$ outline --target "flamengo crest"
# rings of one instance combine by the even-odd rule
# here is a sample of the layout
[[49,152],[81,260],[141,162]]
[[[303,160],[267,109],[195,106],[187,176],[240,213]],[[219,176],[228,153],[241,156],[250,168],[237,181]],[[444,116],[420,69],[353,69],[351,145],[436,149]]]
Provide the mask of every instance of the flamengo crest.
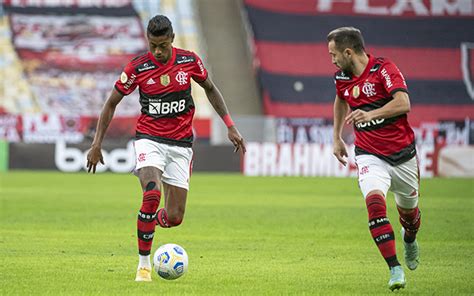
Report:
[[176,80],[180,85],[184,85],[187,84],[188,80],[188,73],[187,73],[183,71],[179,71],[176,76]]
[[362,88],[362,92],[368,97],[372,97],[372,96],[376,95],[375,88],[375,84],[370,82],[366,81],[363,86]]

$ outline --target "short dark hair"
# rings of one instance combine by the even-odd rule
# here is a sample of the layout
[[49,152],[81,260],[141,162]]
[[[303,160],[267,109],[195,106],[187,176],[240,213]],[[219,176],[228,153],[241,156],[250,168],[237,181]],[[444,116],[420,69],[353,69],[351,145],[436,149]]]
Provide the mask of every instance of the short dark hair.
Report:
[[165,35],[168,36],[172,36],[173,34],[173,29],[171,21],[165,16],[163,15],[157,15],[150,19],[150,20],[147,27],[147,33],[154,36],[161,36]]
[[327,42],[334,41],[336,46],[337,50],[342,51],[341,52],[347,48],[353,49],[355,53],[359,54],[365,51],[365,46],[363,37],[361,32],[359,29],[352,27],[340,27],[330,32],[327,37]]

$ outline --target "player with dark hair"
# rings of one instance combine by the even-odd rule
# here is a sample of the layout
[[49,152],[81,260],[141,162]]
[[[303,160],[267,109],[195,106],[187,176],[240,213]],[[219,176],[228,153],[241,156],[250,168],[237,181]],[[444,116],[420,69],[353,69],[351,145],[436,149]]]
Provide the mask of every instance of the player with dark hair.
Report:
[[352,27],[341,27],[330,32],[327,37],[329,53],[333,62],[340,70],[335,73],[336,93],[334,108],[334,154],[341,164],[346,165],[347,151],[342,136],[343,123],[354,124],[356,162],[358,169],[358,182],[367,206],[370,232],[376,244],[390,269],[389,290],[404,288],[406,284],[405,275],[396,255],[395,238],[392,227],[387,217],[386,204],[386,195],[389,189],[394,193],[402,230],[405,262],[409,269],[413,270],[417,268],[419,261],[419,251],[416,235],[421,223],[420,214],[418,207],[419,175],[416,153],[414,133],[407,120],[407,114],[410,110],[410,102],[404,77],[394,63],[384,58],[377,58],[366,53],[361,31]]
[[[235,147],[235,151],[246,152],[245,141],[237,129],[231,118],[221,93],[210,78],[200,58],[193,52],[173,47],[174,34],[171,22],[166,16],[158,15],[150,20],[147,29],[147,36],[149,51],[132,59],[125,67],[110,96],[105,103],[100,115],[95,136],[87,157],[87,168],[94,173],[99,162],[104,163],[101,151],[102,142],[115,110],[123,97],[131,93],[139,86],[141,114],[137,121],[135,146],[136,162],[135,173],[138,177],[143,191],[143,197],[137,220],[137,227],[139,258],[136,281],[151,281],[151,269],[150,254],[156,225],[165,228],[177,226],[183,222],[193,155],[192,146],[193,139],[192,124],[195,108],[191,93],[191,78],[203,87],[212,106],[221,117],[228,128],[228,137]],[[158,210],[162,194],[162,186],[164,190],[165,200],[164,207]]]

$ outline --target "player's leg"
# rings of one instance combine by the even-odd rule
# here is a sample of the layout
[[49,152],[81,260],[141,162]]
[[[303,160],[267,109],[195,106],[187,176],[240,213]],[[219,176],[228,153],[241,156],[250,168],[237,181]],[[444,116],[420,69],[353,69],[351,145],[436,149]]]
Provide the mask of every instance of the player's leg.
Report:
[[181,224],[184,218],[185,209],[187,197],[187,189],[186,189],[165,183],[163,183],[165,195],[165,203],[164,207],[159,210],[157,216],[157,222],[160,227],[167,228],[173,227],[177,226]]
[[161,195],[161,187],[162,169],[164,166],[165,153],[156,143],[149,140],[139,140],[135,142],[136,159],[137,163],[135,173],[139,178],[143,194],[141,206],[137,218],[137,235],[139,254],[139,262],[137,272],[136,281],[151,281],[151,260],[150,256],[156,223],[156,212],[159,206]]
[[165,194],[165,206],[159,210],[157,216],[157,224],[161,227],[166,228],[178,226],[182,223],[184,216],[187,197],[187,193],[189,188],[189,180],[191,173],[192,157],[193,153],[191,148],[177,147],[173,147],[170,152],[171,161],[167,163],[163,176],[163,183]]
[[402,234],[404,245],[404,252],[405,262],[408,268],[412,270],[416,269],[419,263],[420,256],[418,243],[416,238],[421,222],[421,213],[418,207],[419,187],[419,173],[417,160],[415,157],[410,160],[392,169],[392,178],[393,182],[392,189],[394,193],[399,214],[399,220],[402,226]]
[[359,186],[365,199],[368,215],[370,233],[380,252],[390,269],[390,273],[389,288],[392,290],[402,288],[406,285],[404,274],[396,255],[395,238],[392,227],[387,216],[386,202],[385,198],[391,183],[390,177],[386,163],[374,156],[370,155],[363,155],[355,157],[358,168]]

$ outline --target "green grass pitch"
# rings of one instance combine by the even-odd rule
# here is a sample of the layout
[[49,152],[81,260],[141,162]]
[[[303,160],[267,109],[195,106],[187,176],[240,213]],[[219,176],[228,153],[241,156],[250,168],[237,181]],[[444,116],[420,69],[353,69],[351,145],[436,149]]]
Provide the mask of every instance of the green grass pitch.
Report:
[[[135,283],[134,279],[137,262],[136,217],[142,199],[138,181],[133,175],[107,174],[65,174],[50,172],[12,172],[0,174],[0,258],[1,262],[0,295],[341,295],[370,295],[391,294],[387,287],[388,270],[368,232],[366,210],[355,179],[319,178],[263,178],[235,175],[195,173],[192,178],[185,219],[180,227],[169,229],[157,228],[153,250],[159,245],[172,242],[182,245],[188,253],[190,262],[187,274],[175,281],[166,281],[153,274],[153,283]],[[409,295],[469,295],[474,293],[473,179],[422,179],[420,206],[423,220],[419,238],[421,250],[421,264],[415,272],[406,269],[407,287],[397,293]],[[389,214],[398,240],[400,227],[392,194],[388,198]],[[397,240],[399,258],[403,264],[402,243]]]

